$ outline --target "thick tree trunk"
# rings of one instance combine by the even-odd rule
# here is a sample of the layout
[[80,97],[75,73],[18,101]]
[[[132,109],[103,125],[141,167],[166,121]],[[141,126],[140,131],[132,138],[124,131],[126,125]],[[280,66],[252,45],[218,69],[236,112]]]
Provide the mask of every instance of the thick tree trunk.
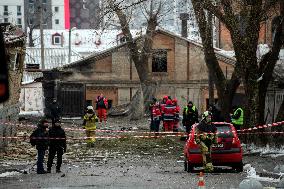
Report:
[[29,39],[29,47],[34,47],[33,34],[33,30],[31,27],[28,35]]
[[213,15],[208,14],[207,17],[205,12],[199,1],[195,0],[192,0],[193,7],[194,9],[198,24],[204,50],[205,60],[208,70],[212,73],[212,77],[217,90],[218,99],[218,103],[220,107],[221,113],[227,122],[230,120],[230,113],[232,101],[235,93],[240,83],[237,76],[237,72],[235,70],[230,81],[227,81],[216,57],[213,45],[212,37],[212,24],[211,20]]
[[284,100],[283,100],[277,115],[276,120],[277,121],[284,121]]

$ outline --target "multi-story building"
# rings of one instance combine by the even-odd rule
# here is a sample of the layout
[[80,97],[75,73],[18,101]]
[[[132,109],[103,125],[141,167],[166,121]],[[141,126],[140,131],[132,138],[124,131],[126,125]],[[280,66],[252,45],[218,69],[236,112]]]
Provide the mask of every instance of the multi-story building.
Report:
[[25,26],[32,28],[32,29],[39,28],[41,15],[40,17],[41,10],[42,12],[43,29],[51,29],[52,27],[52,18],[53,14],[51,8],[51,0],[24,0],[24,6],[25,18],[26,16],[25,22],[28,24]]
[[64,0],[52,0],[51,5],[52,9],[52,29],[64,29],[65,27],[65,13],[64,4]]
[[0,23],[9,22],[13,24],[13,25],[17,25],[20,28],[24,28],[25,26],[25,20],[24,22],[25,17],[24,12],[24,1],[22,0],[9,0],[3,1],[4,0],[0,1]]

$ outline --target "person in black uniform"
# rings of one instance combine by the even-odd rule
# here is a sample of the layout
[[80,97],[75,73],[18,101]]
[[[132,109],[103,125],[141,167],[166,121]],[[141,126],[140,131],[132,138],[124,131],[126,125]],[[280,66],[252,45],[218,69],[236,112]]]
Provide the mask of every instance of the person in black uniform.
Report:
[[41,119],[37,126],[37,129],[33,131],[33,132],[30,137],[30,142],[32,146],[36,146],[37,152],[37,174],[45,174],[46,172],[44,169],[44,165],[43,167],[45,153],[48,147],[48,133],[46,129],[48,128],[48,121],[44,118],[42,119]]
[[47,173],[51,173],[51,169],[55,155],[57,154],[57,158],[56,173],[60,173],[61,172],[60,167],[61,169],[62,160],[62,156],[66,151],[66,138],[65,131],[61,128],[60,121],[57,121],[49,130],[49,136],[50,140],[49,145],[49,152],[47,166]]

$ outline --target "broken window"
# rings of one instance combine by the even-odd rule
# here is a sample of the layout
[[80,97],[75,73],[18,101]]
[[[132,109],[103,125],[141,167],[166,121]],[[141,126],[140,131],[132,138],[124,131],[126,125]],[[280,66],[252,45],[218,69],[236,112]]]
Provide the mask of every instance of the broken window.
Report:
[[165,50],[155,50],[153,54],[152,61],[152,72],[167,72],[167,51]]

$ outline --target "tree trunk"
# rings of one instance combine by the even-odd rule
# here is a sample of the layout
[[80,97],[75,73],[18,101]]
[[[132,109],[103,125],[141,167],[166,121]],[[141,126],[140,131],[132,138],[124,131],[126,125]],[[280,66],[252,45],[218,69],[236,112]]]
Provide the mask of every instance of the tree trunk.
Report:
[[284,121],[284,100],[283,100],[277,115],[276,120],[277,122],[282,121]]
[[28,36],[29,38],[29,47],[34,47],[33,34],[33,28],[30,28]]
[[129,106],[129,110],[130,114],[129,113],[130,120],[137,120],[142,118],[144,114],[144,107],[143,94],[141,85],[139,85],[139,87],[137,91],[133,97],[131,101]]
[[221,114],[227,122],[230,120],[230,114],[232,101],[235,93],[240,83],[237,74],[238,69],[233,71],[232,77],[230,81],[226,80],[226,79],[217,59],[213,46],[212,25],[211,19],[213,15],[207,14],[207,18],[205,12],[199,1],[195,0],[192,0],[194,10],[199,28],[200,34],[202,39],[202,43],[204,48],[205,61],[208,69],[211,73],[217,90],[218,99],[218,103],[220,107]]

